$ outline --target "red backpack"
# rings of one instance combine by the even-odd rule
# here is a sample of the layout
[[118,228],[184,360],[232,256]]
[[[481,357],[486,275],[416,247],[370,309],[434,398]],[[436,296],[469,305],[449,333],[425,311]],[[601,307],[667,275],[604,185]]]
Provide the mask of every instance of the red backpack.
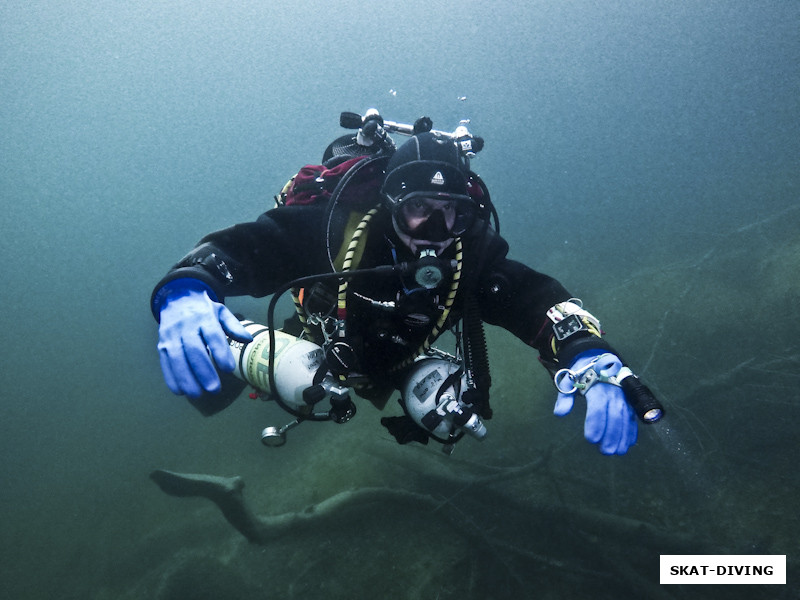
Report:
[[277,205],[307,205],[319,202],[328,202],[334,190],[345,174],[356,164],[365,157],[361,156],[349,159],[330,168],[320,165],[306,165],[300,169],[296,175],[290,179],[275,199]]

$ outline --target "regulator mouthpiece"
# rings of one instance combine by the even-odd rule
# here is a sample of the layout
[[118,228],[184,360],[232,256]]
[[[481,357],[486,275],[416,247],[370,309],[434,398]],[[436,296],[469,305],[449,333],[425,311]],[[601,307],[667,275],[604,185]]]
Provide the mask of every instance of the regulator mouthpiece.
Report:
[[414,273],[415,281],[422,287],[428,289],[433,289],[437,287],[444,277],[443,261],[439,259],[434,249],[430,248],[421,250],[419,259],[416,263],[416,269]]

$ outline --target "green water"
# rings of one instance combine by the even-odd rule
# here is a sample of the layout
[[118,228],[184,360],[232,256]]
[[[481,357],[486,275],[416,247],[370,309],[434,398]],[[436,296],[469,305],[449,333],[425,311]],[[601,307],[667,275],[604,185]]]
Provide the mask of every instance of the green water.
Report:
[[[2,211],[2,337],[0,599],[362,598],[425,599],[588,598],[788,598],[797,574],[798,404],[800,266],[799,6],[791,2],[438,2],[300,2],[6,3],[0,10],[0,196]],[[489,330],[495,415],[484,443],[464,439],[449,459],[434,446],[398,447],[378,423],[383,414],[365,404],[348,425],[307,424],[291,432],[285,448],[264,448],[259,430],[289,420],[274,407],[244,398],[216,417],[205,420],[161,382],[148,295],[165,270],[207,232],[256,217],[290,176],[338,135],[338,112],[375,106],[389,119],[409,122],[426,113],[445,130],[467,117],[487,146],[473,164],[491,189],[513,257],[556,277],[601,320],[609,338],[663,401],[669,414],[661,424],[641,429],[639,443],[623,458],[605,458],[582,439],[582,416],[552,417],[553,389],[532,351],[503,331]],[[354,502],[308,529],[261,547],[248,545],[206,500],[168,498],[147,477],[154,468],[245,477],[248,502],[263,516],[295,512],[345,491],[377,488],[415,492],[434,502]],[[660,586],[659,554],[787,554],[789,586]],[[232,304],[257,320],[264,316],[264,303],[236,299]]]

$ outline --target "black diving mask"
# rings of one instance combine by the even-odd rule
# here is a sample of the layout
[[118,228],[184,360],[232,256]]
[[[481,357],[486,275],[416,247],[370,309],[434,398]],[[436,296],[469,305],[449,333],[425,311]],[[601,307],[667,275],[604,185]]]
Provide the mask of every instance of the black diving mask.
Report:
[[399,230],[414,239],[435,242],[441,242],[462,234],[469,229],[475,220],[476,210],[475,202],[468,195],[425,192],[412,192],[398,199],[393,208],[393,218]]

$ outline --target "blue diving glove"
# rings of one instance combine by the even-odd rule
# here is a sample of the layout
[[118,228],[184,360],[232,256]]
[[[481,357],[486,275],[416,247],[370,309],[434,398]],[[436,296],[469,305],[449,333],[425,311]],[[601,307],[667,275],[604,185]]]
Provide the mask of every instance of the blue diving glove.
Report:
[[[626,401],[623,391],[619,386],[609,383],[597,381],[584,392],[587,406],[584,428],[584,436],[590,443],[599,444],[600,451],[605,455],[624,454],[637,441],[638,429],[634,411]],[[612,354],[597,350],[580,353],[568,370],[572,373],[581,373],[599,356],[604,356],[594,365],[594,369],[599,375],[611,377],[616,375],[622,367],[620,359]],[[563,416],[569,413],[573,406],[577,388],[568,393],[563,392],[572,385],[557,384],[559,391],[554,410],[554,415]]]
[[164,285],[170,289],[161,295],[164,299],[161,304],[158,348],[163,375],[167,385],[173,393],[197,398],[204,392],[218,392],[222,386],[216,368],[230,373],[236,367],[234,357],[227,341],[227,336],[242,342],[252,341],[252,337],[236,317],[222,304],[211,299],[209,295],[210,288],[200,281],[188,278],[174,280]]

